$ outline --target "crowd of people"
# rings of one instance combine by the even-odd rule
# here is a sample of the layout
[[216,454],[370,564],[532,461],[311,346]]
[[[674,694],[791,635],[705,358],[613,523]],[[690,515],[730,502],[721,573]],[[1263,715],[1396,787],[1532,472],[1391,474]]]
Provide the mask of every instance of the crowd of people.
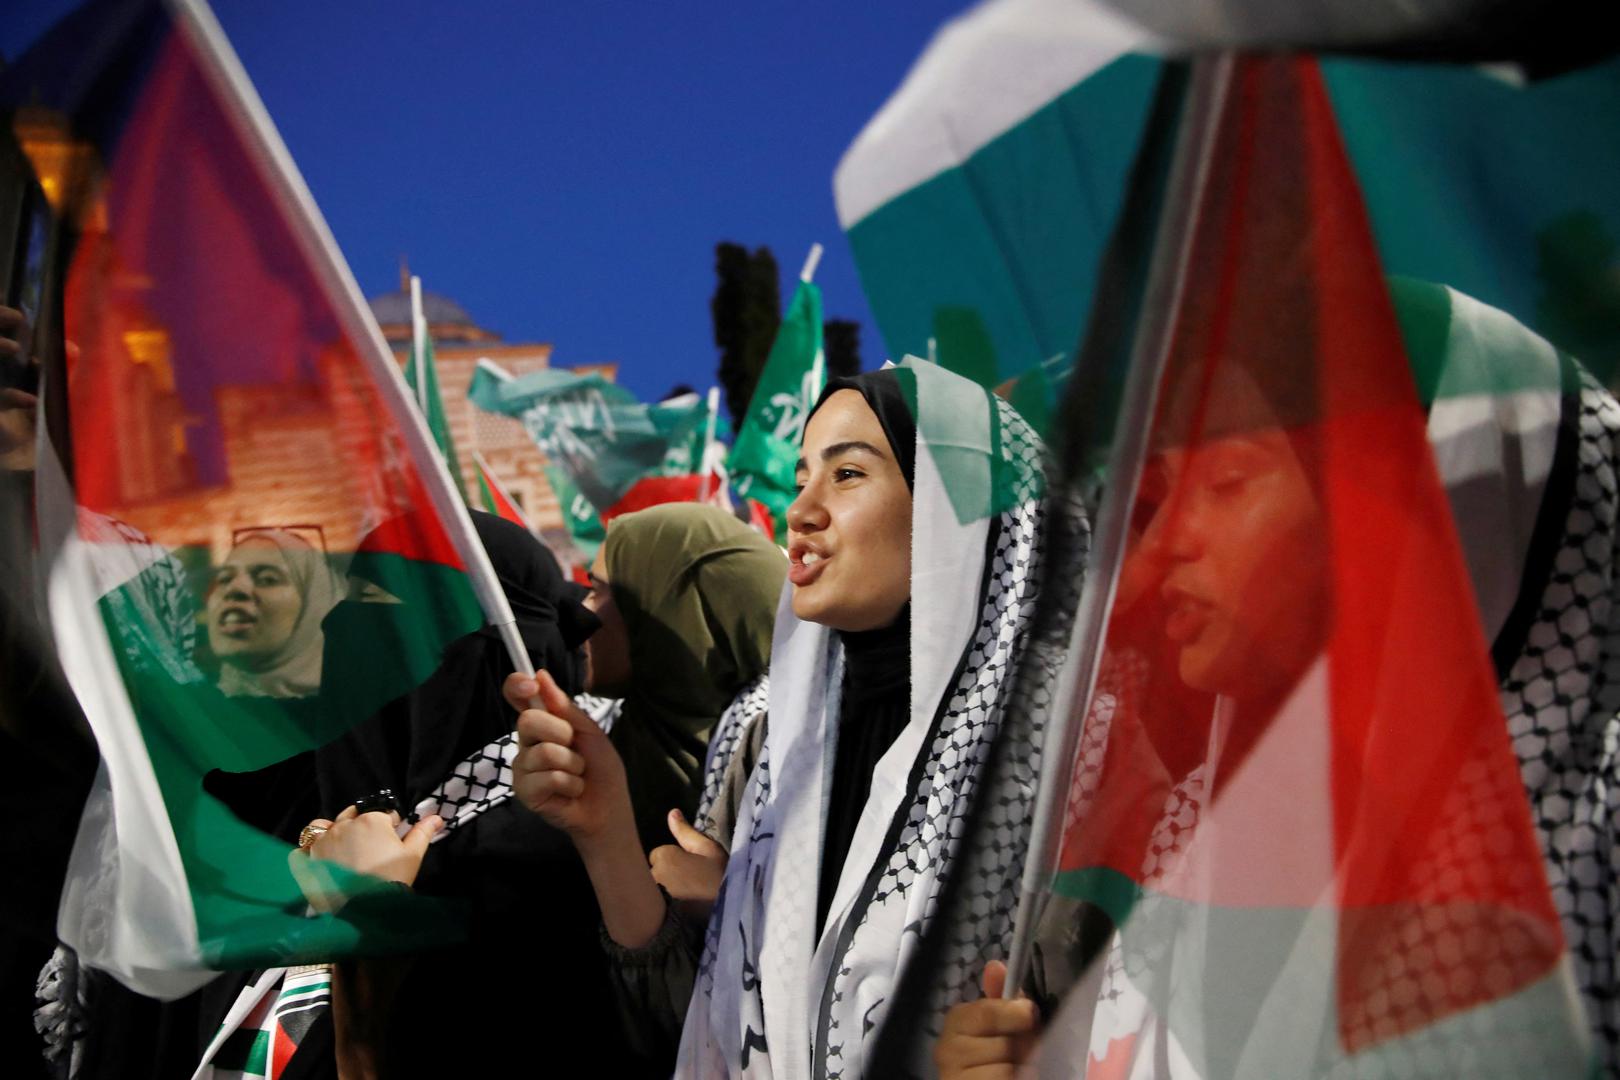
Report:
[[[430,675],[304,755],[209,776],[207,789],[244,821],[286,842],[307,881],[325,863],[453,904],[469,931],[459,941],[305,966],[227,972],[178,1003],[143,1000],[54,947],[54,902],[8,912],[8,952],[43,961],[35,1049],[59,1076],[368,1077],[427,1075],[868,1076],[887,1020],[921,1026],[930,1055],[909,1068],[958,1078],[1012,1076],[1046,1033],[1083,1032],[1055,1072],[1074,1072],[1104,1027],[1143,1034],[1145,1074],[1187,1075],[1150,987],[1183,960],[1133,941],[1097,904],[1056,899],[1046,911],[1022,994],[1003,996],[1018,856],[992,884],[953,960],[971,979],[900,1011],[901,987],[961,866],[971,812],[996,754],[1039,759],[1005,721],[1041,597],[1047,535],[1062,515],[1081,516],[1040,441],[1010,406],[934,365],[911,364],[830,381],[806,422],[785,550],[712,505],[666,504],[615,519],[583,587],[521,526],[472,514],[536,674],[517,671],[493,626],[460,637],[434,657]],[[1218,799],[1239,800],[1256,763],[1289,769],[1257,748],[1321,679],[1329,629],[1320,444],[1266,368],[1237,366],[1163,406],[1114,608],[1133,630],[1104,659],[1069,808],[1081,831],[1113,822],[1105,782],[1125,769],[1164,807],[1134,846],[1148,885],[1182,878],[1216,857],[1197,822]],[[1617,709],[1611,684],[1619,406],[1607,390],[1506,316],[1449,293],[1450,326],[1429,366],[1444,380],[1550,362],[1553,378],[1468,413],[1468,394],[1429,394],[1429,430],[1438,448],[1461,435],[1492,448],[1495,472],[1440,465],[1497,669],[1508,727],[1598,1059],[1614,1068],[1620,1033],[1614,966]],[[162,598],[180,652],[200,620],[219,692],[331,713],[332,672],[363,669],[355,643],[408,637],[413,591],[365,541],[340,574],[314,540],[289,527],[241,528],[198,599]],[[35,833],[7,858],[58,881],[96,759],[70,695],[25,623],[27,551],[7,548],[5,754],[10,780],[39,797]],[[1264,1027],[1259,998],[1283,976],[1257,959],[1255,986],[1198,987],[1248,1032]],[[1397,282],[1397,303],[1434,306],[1433,290]],[[23,997],[7,981],[8,1037],[15,1039]],[[1126,724],[1140,725],[1133,762],[1115,758]],[[457,776],[491,778],[475,806]],[[1189,435],[1211,403],[1224,424]],[[1266,772],[1265,783],[1285,789],[1300,778]],[[964,512],[973,484],[992,490]],[[1570,661],[1542,678],[1560,648]]]

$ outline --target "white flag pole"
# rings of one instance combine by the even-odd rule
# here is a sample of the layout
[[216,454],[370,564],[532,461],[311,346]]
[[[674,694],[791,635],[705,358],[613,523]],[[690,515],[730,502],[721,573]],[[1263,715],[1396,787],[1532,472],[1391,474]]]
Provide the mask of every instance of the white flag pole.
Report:
[[412,362],[415,372],[415,388],[417,404],[423,415],[427,415],[427,391],[426,355],[427,325],[422,305],[420,276],[412,275],[410,279],[410,296],[412,331]]
[[196,46],[204,72],[214,83],[271,190],[327,292],[344,329],[375,380],[380,397],[400,424],[406,448],[419,471],[428,495],[464,565],[487,621],[498,630],[516,670],[531,676],[534,670],[505,594],[473,526],[465,504],[438,453],[421,409],[412,407],[403,375],[333,236],[263,104],[212,11],[203,0],[167,0],[180,26]]
[[811,283],[823,253],[823,246],[818,243],[813,243],[801,270],[799,277],[803,283]]
[[1222,107],[1231,85],[1234,55],[1229,52],[1195,60],[1182,126],[1176,138],[1165,200],[1166,212],[1159,221],[1107,473],[1108,485],[1098,512],[1087,585],[1081,596],[1067,653],[1052,696],[1054,706],[1048,724],[1003,993],[1006,998],[1020,997],[1036,930],[1058,855],[1078,740],[1094,694],[1104,632],[1112,606],[1159,383],[1170,346],[1173,318],[1182,303],[1192,246],[1208,178]]

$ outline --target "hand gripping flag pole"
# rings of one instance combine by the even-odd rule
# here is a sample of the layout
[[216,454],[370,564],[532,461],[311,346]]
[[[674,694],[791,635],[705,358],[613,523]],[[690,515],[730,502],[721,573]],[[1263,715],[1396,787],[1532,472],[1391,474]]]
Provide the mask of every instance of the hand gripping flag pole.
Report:
[[1234,64],[1230,52],[1192,60],[1192,75],[1168,180],[1164,213],[1155,241],[1143,305],[1108,466],[1107,487],[1098,516],[1093,561],[1053,700],[1058,704],[1047,735],[1003,996],[1018,997],[1028,965],[1033,939],[1056,866],[1077,743],[1095,688],[1103,635],[1112,607],[1157,394],[1182,296],[1203,192],[1207,183],[1223,105],[1231,84]]

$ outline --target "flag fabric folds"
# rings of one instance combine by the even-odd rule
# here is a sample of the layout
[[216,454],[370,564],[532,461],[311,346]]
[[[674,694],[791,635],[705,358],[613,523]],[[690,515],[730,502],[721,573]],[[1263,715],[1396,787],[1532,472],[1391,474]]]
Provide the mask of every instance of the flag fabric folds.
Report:
[[[990,0],[943,27],[897,91],[849,147],[835,174],[836,205],[888,352],[923,354],[933,338],[939,362],[990,387],[1008,384],[1012,402],[1043,431],[1091,321],[1101,259],[1122,206],[1159,73],[1167,60],[1217,47],[1324,45],[1296,36],[1302,25],[1336,29],[1335,48],[1386,47],[1414,32],[1430,33],[1467,4],[1413,4],[1333,13],[1291,4],[1147,4],[1129,0]],[[1608,273],[1620,235],[1620,211],[1607,180],[1620,170],[1620,145],[1588,136],[1594,117],[1620,118],[1620,60],[1529,83],[1511,67],[1394,63],[1340,52],[1320,62],[1386,272],[1447,284],[1508,313],[1608,378],[1620,347],[1620,291]]]
[[[84,813],[60,904],[59,933],[85,964],[107,970],[133,989],[165,998],[187,992],[216,970],[292,964],[455,939],[464,929],[449,907],[296,853],[291,840],[307,820],[343,809],[314,803],[309,753],[431,675],[446,643],[479,628],[499,589],[381,337],[297,174],[211,14],[201,4],[116,1],[87,5],[48,34],[0,80],[0,96],[45,187],[56,194],[59,262],[48,271],[61,292],[62,335],[46,359],[41,391],[48,417],[36,482],[40,544],[49,565],[49,610],[62,662],[99,742],[104,764]],[[305,797],[271,805],[251,794],[280,782]]]
[[[1199,40],[1169,41],[1130,23],[1131,4],[1051,6],[1010,1],[986,4],[947,29],[840,166],[838,198],[880,322],[917,340],[957,306],[985,348],[965,359],[940,337],[939,359],[1033,408],[1027,378],[1047,379],[1049,339],[1035,334],[1063,312],[1080,360],[1063,390],[1063,492],[1106,508],[1083,613],[1100,610],[1097,674],[1043,720],[1051,726],[1077,708],[1078,747],[1048,731],[1045,764],[1057,804],[1032,800],[1024,763],[1003,760],[986,786],[961,889],[944,891],[938,956],[979,916],[988,874],[1028,840],[1003,824],[1009,807],[1028,806],[1035,830],[1052,821],[1060,844],[1031,848],[1033,959],[1020,988],[1047,1006],[1042,1076],[1583,1075],[1615,1053],[1607,954],[1616,908],[1601,890],[1582,891],[1616,825],[1600,796],[1613,765],[1573,746],[1612,737],[1598,687],[1604,663],[1575,614],[1535,627],[1522,655],[1491,654],[1503,626],[1525,629],[1541,597],[1519,592],[1519,569],[1552,565],[1544,529],[1506,520],[1569,494],[1550,480],[1553,431],[1581,429],[1585,518],[1604,521],[1604,429],[1613,401],[1555,349],[1579,339],[1551,315],[1582,310],[1585,341],[1603,341],[1605,304],[1561,277],[1539,229],[1574,213],[1600,238],[1620,206],[1598,179],[1605,153],[1566,129],[1576,95],[1606,113],[1619,70],[1612,63],[1522,85],[1461,67],[1243,54],[1209,126],[1166,104]],[[1390,213],[1403,175],[1420,200],[1443,187],[1450,197],[1420,254]],[[1507,177],[1495,146],[1452,174],[1498,119],[1507,145],[1529,147],[1536,116],[1557,147]],[[1164,356],[1147,383],[1158,403],[1135,424],[1119,422],[1120,388]],[[1165,200],[1169,135],[1208,175]],[[937,965],[911,979],[908,1017],[926,1016],[928,988],[958,974]],[[1602,534],[1558,557],[1548,598],[1580,559],[1605,560]],[[1604,571],[1579,575],[1574,606],[1608,611]],[[1066,265],[1042,265],[1037,223],[1069,237]],[[896,1018],[883,1035],[898,1062],[927,1032]],[[1381,112],[1399,113],[1411,136],[1372,147]],[[1582,715],[1593,717],[1567,744],[1547,708]],[[1083,186],[1055,195],[1071,159],[1091,167]],[[918,258],[959,229],[969,238],[957,252]],[[1472,368],[1435,362],[1438,353],[1495,356]]]
[[[1085,1060],[1101,1075],[1129,1075],[1157,1058],[1172,1076],[1321,1075],[1346,1067],[1379,1073],[1434,1059],[1445,1072],[1491,1048],[1479,1071],[1577,1076],[1587,1068],[1584,1021],[1572,1004],[1563,941],[1452,517],[1427,441],[1424,417],[1372,238],[1317,65],[1308,59],[1239,59],[1216,125],[1143,471],[1073,788],[1055,891],[1103,913],[1115,931],[1094,976],[1052,1026],[1060,1043],[1079,1012],[1091,1013]],[[1054,1050],[1066,1069],[1081,1056]]]
[[760,501],[770,511],[779,531],[778,540],[786,539],[786,509],[795,496],[794,473],[805,421],[825,385],[821,292],[812,282],[800,280],[752,395],[748,410],[726,461],[740,495]]
[[564,509],[564,519],[575,542],[591,556],[602,539],[605,519],[625,511],[620,505],[638,483],[654,478],[698,477],[703,467],[710,411],[702,397],[693,393],[650,405],[640,402],[627,390],[597,375],[545,370],[515,378],[491,362],[481,360],[469,387],[469,397],[478,408],[518,419],[550,461],[546,472]]

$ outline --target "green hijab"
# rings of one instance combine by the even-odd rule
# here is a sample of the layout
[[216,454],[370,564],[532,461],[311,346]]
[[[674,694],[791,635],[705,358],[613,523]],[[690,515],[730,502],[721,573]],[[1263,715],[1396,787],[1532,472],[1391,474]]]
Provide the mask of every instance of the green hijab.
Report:
[[648,849],[670,842],[664,815],[676,806],[690,818],[695,811],[709,735],[719,717],[740,690],[768,669],[776,610],[788,563],[772,542],[719,508],[691,503],[671,503],[625,515],[610,522],[604,545],[604,562],[614,599],[627,630],[632,685],[610,735],[626,766],[640,839]]

